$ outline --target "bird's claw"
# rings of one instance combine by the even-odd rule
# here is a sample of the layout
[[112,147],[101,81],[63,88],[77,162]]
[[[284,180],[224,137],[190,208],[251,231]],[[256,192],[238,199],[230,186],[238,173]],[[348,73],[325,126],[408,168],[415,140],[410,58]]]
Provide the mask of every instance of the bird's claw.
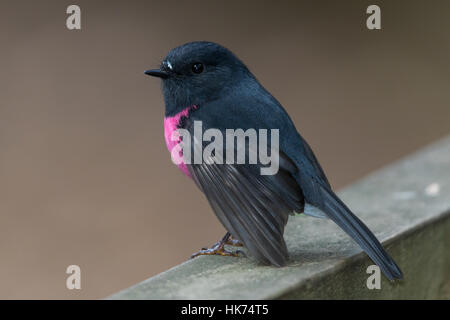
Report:
[[203,248],[199,251],[191,255],[190,259],[192,259],[198,256],[203,255],[214,255],[229,256],[238,257],[239,253],[243,253],[243,251],[239,250],[233,252],[226,249],[223,244],[219,245],[216,244],[210,248]]
[[225,243],[227,245],[240,247],[243,246],[243,243],[240,241],[236,239],[234,239],[231,235]]
[[[225,248],[225,244],[228,244],[228,239],[225,241],[220,241],[215,244],[210,248],[203,248],[199,251],[191,255],[190,259],[192,259],[198,256],[203,255],[214,255],[229,256],[238,257],[240,253],[241,255],[242,253],[245,257],[245,253],[241,250],[232,251],[228,250]],[[234,246],[242,246],[242,244],[237,240],[231,239],[232,242]]]

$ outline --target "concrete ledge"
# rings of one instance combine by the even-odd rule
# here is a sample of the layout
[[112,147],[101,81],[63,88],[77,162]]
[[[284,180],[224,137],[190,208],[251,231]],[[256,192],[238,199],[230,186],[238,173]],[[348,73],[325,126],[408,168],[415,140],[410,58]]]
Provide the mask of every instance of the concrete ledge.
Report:
[[339,193],[342,198],[349,206],[371,229],[387,248],[404,272],[404,280],[392,284],[382,275],[381,290],[369,290],[366,286],[367,277],[366,268],[373,264],[355,243],[330,221],[303,216],[291,217],[287,226],[285,236],[290,254],[289,266],[278,268],[258,265],[251,259],[213,256],[203,256],[186,262],[110,297],[110,299],[312,299],[372,299],[401,298],[405,299],[450,298],[450,136],[406,158],[370,175]]

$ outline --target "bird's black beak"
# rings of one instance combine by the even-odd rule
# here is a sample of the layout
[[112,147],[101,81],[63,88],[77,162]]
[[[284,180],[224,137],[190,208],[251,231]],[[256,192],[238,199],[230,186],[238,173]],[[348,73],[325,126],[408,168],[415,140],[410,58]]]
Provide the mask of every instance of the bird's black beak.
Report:
[[144,73],[150,76],[158,77],[164,79],[168,78],[169,76],[170,75],[166,72],[159,69],[154,69],[150,70],[144,71],[146,72]]

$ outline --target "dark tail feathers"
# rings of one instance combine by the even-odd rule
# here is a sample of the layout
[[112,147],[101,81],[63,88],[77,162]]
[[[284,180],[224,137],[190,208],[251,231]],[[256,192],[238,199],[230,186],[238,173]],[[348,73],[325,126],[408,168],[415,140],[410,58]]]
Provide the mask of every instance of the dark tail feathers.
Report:
[[402,272],[374,235],[364,224],[361,220],[357,218],[343,202],[330,190],[320,185],[324,201],[322,210],[326,212],[330,219],[334,221],[338,225],[350,236],[355,240],[368,255],[380,268],[387,277],[391,280],[398,279],[402,279]]

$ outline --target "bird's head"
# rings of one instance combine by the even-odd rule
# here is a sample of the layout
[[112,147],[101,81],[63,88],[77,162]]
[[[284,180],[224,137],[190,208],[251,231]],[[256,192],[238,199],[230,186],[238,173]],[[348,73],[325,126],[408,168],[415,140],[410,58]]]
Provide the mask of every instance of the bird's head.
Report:
[[236,85],[245,78],[252,77],[246,66],[229,50],[217,44],[210,42],[190,42],[171,50],[161,64],[159,69],[149,70],[145,72],[147,75],[162,78],[162,87],[166,108],[166,116],[170,116],[175,114],[189,106],[195,105],[200,106],[205,103],[216,99]]

